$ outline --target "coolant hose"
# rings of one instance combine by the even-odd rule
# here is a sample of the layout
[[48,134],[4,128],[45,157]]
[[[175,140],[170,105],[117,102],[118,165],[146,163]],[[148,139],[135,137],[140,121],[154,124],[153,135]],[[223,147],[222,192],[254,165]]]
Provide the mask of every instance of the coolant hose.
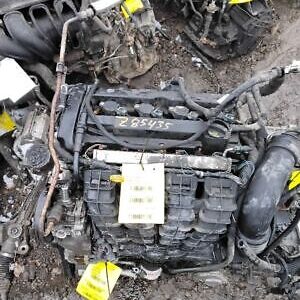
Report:
[[271,82],[277,78],[283,77],[284,75],[284,70],[281,68],[275,68],[268,71],[266,71],[259,73],[255,76],[251,78],[247,81],[235,89],[224,99],[223,98],[219,99],[219,105],[210,111],[208,116],[206,117],[214,117],[221,113],[225,107],[234,101],[236,101],[240,95],[257,85],[262,83]]
[[248,245],[245,241],[241,240],[239,240],[237,244],[239,249],[247,256],[249,260],[261,270],[264,271],[270,271],[276,273],[280,273],[282,269],[280,265],[278,264],[273,264],[261,259],[256,255],[255,250],[253,250],[251,246]]
[[257,169],[246,193],[238,223],[239,233],[243,240],[258,253],[262,252],[266,246],[269,240],[271,232],[271,223],[276,213],[277,206],[280,200],[288,180],[295,165],[300,159],[300,133],[292,132],[289,132],[273,137],[268,147],[268,149],[261,163]]

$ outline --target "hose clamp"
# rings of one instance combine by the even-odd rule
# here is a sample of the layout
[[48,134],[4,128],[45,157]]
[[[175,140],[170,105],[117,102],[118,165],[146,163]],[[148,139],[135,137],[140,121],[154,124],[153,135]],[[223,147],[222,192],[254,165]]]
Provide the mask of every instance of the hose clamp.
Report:
[[60,62],[58,62],[56,66],[56,73],[65,74],[67,73],[67,68],[64,63]]

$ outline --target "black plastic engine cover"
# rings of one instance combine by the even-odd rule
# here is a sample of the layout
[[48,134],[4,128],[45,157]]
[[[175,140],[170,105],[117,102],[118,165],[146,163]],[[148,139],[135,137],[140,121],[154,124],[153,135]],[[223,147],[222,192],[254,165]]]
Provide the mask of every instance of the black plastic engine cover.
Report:
[[[166,205],[165,221],[164,225],[144,224],[118,224],[119,200],[119,187],[108,179],[116,172],[95,169],[85,171],[84,178],[84,198],[86,202],[89,214],[97,232],[94,238],[99,240],[98,251],[99,259],[118,259],[127,258],[133,260],[144,259],[151,262],[160,264],[172,261],[214,262],[218,256],[222,256],[223,242],[222,237],[226,236],[228,226],[231,222],[231,214],[236,210],[237,184],[229,179],[214,177],[209,177],[201,181],[195,176],[173,173],[167,170],[165,175],[166,185]],[[98,239],[99,233],[102,238]]]
[[[137,145],[143,145],[146,143],[159,149],[161,145],[171,140],[175,142],[183,140],[198,132],[205,132],[208,127],[208,123],[198,117],[196,112],[192,112],[184,106],[185,103],[178,90],[174,89],[165,91],[153,90],[131,90],[121,89],[113,90],[100,88],[96,92],[93,98],[94,109],[99,111],[98,119],[105,128],[119,138]],[[57,137],[62,146],[72,153],[74,146],[74,138],[80,109],[87,89],[87,85],[77,85],[69,87],[69,94],[65,104],[65,108],[61,116]],[[114,142],[102,135],[91,118],[88,118],[82,147],[97,143],[109,146],[111,150],[120,147]],[[223,95],[209,94],[193,94],[192,97],[194,101],[208,108],[217,106],[217,100]],[[202,145],[199,139],[184,146],[193,149]],[[220,145],[226,146],[223,140]]]

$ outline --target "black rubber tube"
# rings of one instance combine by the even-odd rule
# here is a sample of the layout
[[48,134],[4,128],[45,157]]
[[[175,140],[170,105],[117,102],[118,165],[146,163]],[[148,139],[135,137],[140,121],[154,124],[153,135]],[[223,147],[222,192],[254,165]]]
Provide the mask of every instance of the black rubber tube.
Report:
[[243,205],[239,219],[239,231],[243,239],[251,246],[257,246],[266,245],[270,237],[270,226],[276,212],[278,204],[294,166],[300,157],[300,142],[299,135],[283,134],[273,139],[260,165],[257,169],[250,184],[244,200]]
[[[100,161],[93,159],[87,159],[79,157],[79,162],[85,166],[93,168],[109,169],[107,170],[113,169],[117,170],[120,168],[109,165],[102,161]],[[58,141],[56,141],[55,146],[55,148],[59,156],[64,159],[67,163],[73,163],[73,156],[63,148],[61,146]]]
[[178,78],[179,90],[181,95],[185,101],[187,106],[191,109],[196,111],[205,116],[206,118],[210,111],[210,110],[198,104],[194,101],[192,99],[188,93],[185,87],[184,81],[185,80],[181,77]]
[[[37,62],[35,63],[23,63],[22,66],[26,71],[37,76],[38,78],[42,80],[42,81],[51,91],[55,91],[56,85],[56,78],[55,76],[49,68],[44,64]],[[1,48],[1,44],[0,43],[0,48]],[[1,52],[1,50],[0,49],[0,54]]]
[[218,115],[226,106],[230,104],[234,101],[237,101],[239,96],[253,87],[258,84],[263,83],[274,80],[275,79],[284,76],[284,70],[281,68],[275,68],[273,69],[268,71],[262,72],[251,78],[247,81],[235,89],[224,99],[220,103],[216,108],[210,110],[209,115],[206,117],[214,117]]
[[300,194],[300,186],[298,186],[293,189],[285,193],[282,197],[279,204],[281,205],[279,206],[282,206],[286,204],[289,200],[298,194]]
[[23,46],[31,52],[35,54],[37,57],[42,59],[47,60],[51,59],[54,53],[52,48],[41,38],[39,36],[36,30],[32,27],[29,24],[25,19],[23,14],[20,12],[12,12],[4,15],[4,22],[6,26],[8,32],[13,40],[18,44]]
[[264,271],[269,271],[277,273],[281,272],[282,269],[280,265],[278,264],[272,264],[258,257],[254,250],[253,250],[251,246],[248,245],[245,241],[241,240],[240,239],[237,243],[238,248],[239,248],[246,257],[255,265],[261,270]]
[[261,87],[259,89],[261,96],[266,96],[270,95],[274,93],[281,87],[285,80],[285,76],[280,77],[276,78],[275,78],[268,83],[269,84],[264,85]]

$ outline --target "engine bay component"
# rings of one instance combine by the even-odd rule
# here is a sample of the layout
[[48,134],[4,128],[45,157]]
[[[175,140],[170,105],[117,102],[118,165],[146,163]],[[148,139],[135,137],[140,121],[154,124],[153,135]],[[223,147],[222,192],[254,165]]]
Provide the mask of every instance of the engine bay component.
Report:
[[29,113],[26,119],[26,123],[21,131],[15,133],[16,139],[14,145],[14,151],[17,156],[22,160],[22,165],[31,170],[35,172],[38,172],[49,167],[51,161],[50,154],[48,147],[48,139],[49,121],[49,117],[47,112],[47,108],[43,107],[37,107],[36,109]]
[[166,4],[174,6],[175,11],[180,11],[188,21],[184,31],[186,38],[199,50],[208,57],[220,61],[230,58],[246,54],[254,49],[266,31],[270,26],[272,19],[271,9],[267,6],[267,1],[263,0],[242,1],[212,0],[207,1],[205,0],[196,1],[192,0],[178,0],[172,1],[166,0]]
[[43,3],[35,3],[29,2],[3,7],[1,17],[4,24],[0,28],[0,56],[9,57],[22,61],[33,62],[40,62],[55,63],[59,48],[59,43],[63,25],[68,20],[81,14],[89,9],[92,17],[82,20],[71,27],[66,61],[68,62],[68,72],[88,74],[92,76],[104,72],[110,82],[115,82],[130,79],[143,74],[151,68],[157,61],[156,47],[157,41],[155,36],[156,22],[152,8],[148,0],[144,0],[141,8],[133,10],[133,14],[129,11],[130,17],[125,17],[123,11],[127,1],[93,1],[90,5],[83,1],[43,1]]
[[[10,100],[15,103],[20,100],[34,90],[35,84],[31,79],[19,65],[16,61],[12,59],[7,58],[0,61],[0,79],[1,83],[0,96],[0,101]],[[17,82],[18,84],[18,89],[13,88]]]
[[131,152],[125,153],[121,151],[98,150],[94,150],[94,159],[106,162],[107,163],[122,165],[123,164],[146,164],[163,163],[166,167],[175,168],[186,168],[190,167],[196,170],[212,170],[225,171],[231,169],[231,160],[222,157],[196,156],[188,156],[177,154],[163,154],[149,153]]
[[[189,94],[185,89],[182,80],[172,82],[162,91],[148,90],[102,89],[97,82],[91,86],[81,84],[68,86],[67,93],[56,128],[57,136],[55,147],[62,166],[62,178],[58,178],[56,188],[61,196],[54,198],[46,219],[48,232],[52,233],[55,242],[65,249],[65,257],[68,262],[83,267],[75,262],[75,257],[82,257],[81,261],[99,261],[125,262],[136,265],[145,262],[161,267],[171,273],[214,271],[231,264],[233,258],[239,259],[239,255],[235,250],[235,239],[239,251],[259,268],[266,269],[267,263],[256,255],[266,249],[270,239],[270,225],[279,211],[278,202],[288,182],[289,174],[299,163],[299,132],[289,132],[273,137],[266,143],[267,136],[260,105],[252,101],[259,101],[258,92],[267,90],[276,78],[283,78],[290,68],[277,68],[257,75],[226,95],[200,94]],[[120,223],[120,200],[122,193],[122,182],[127,181],[122,172],[125,165],[148,165],[152,163],[164,163],[165,183],[165,220],[163,224],[138,222],[145,219],[145,214],[132,212],[137,223]],[[278,171],[279,165],[271,164],[274,168],[274,178],[267,172],[264,178],[278,181],[278,195],[270,192],[265,181],[257,179],[272,150],[278,155],[277,162],[289,159],[288,155],[281,152],[288,151],[293,159],[288,167],[282,163],[287,169],[285,173]],[[143,193],[132,198],[142,207],[152,196],[146,197],[145,189],[153,190],[149,182],[140,183],[132,188]],[[252,189],[256,192],[260,184],[264,185],[264,189],[269,195],[260,200],[261,207],[253,202]],[[236,103],[249,109],[248,120],[240,119]],[[283,270],[275,256],[269,258],[275,261],[268,269],[279,273]],[[83,193],[74,194],[74,184],[82,183]],[[256,217],[261,215],[267,227],[265,231]],[[79,235],[83,246],[76,247]],[[297,208],[291,206],[290,211],[291,217]],[[272,209],[265,212],[267,201]],[[264,235],[264,241],[254,239]],[[257,84],[261,85],[257,91],[253,89]],[[53,217],[53,210],[61,212]],[[73,181],[70,172],[76,174]],[[247,97],[238,97],[245,92]]]
[[[241,214],[240,223],[241,234],[248,244],[254,248],[257,253],[261,252],[260,248],[263,250],[270,239],[271,231],[271,223],[278,204],[285,188],[285,184],[288,180],[293,170],[295,165],[299,164],[300,154],[300,140],[298,135],[291,133],[274,137],[270,143],[264,158],[251,183],[248,190],[247,195],[244,200],[244,206]],[[272,189],[272,193],[268,188]],[[253,212],[253,215],[249,212]]]
[[[31,102],[26,106],[8,108],[8,112],[17,125],[13,133],[13,155],[18,158],[19,165],[15,169],[27,174],[24,178],[31,179],[32,187],[21,209],[13,220],[3,227],[0,256],[13,239],[14,248],[7,250],[23,255],[29,251],[28,234],[31,225],[40,239],[44,240],[45,236],[62,250],[64,260],[82,274],[87,264],[100,261],[109,261],[122,266],[124,275],[152,280],[157,279],[163,271],[173,274],[188,272],[214,272],[231,265],[234,259],[235,264],[253,263],[257,269],[272,271],[284,281],[287,274],[294,277],[299,270],[297,238],[284,239],[290,234],[297,235],[295,224],[299,217],[299,186],[288,183],[292,172],[299,169],[300,134],[298,129],[269,133],[265,123],[265,113],[260,102],[263,96],[273,93],[281,86],[287,74],[300,72],[298,61],[290,66],[277,68],[258,74],[227,94],[188,93],[182,78],[173,79],[161,90],[117,88],[103,88],[97,79],[94,84],[66,84],[63,65],[58,65],[58,87],[50,110],[39,102]],[[0,260],[0,286],[6,294],[11,274],[7,269],[11,261]],[[148,172],[150,167],[159,166],[159,170],[152,181]],[[160,215],[159,220],[150,211]]]
[[[109,81],[115,83],[128,80],[144,73],[156,63],[156,21],[149,0],[57,1],[2,1],[0,31],[0,55],[6,57],[2,62],[18,60],[21,65],[35,75],[30,77],[33,84],[21,96],[30,91],[33,95],[30,100],[6,107],[3,102],[4,116],[9,115],[12,125],[0,141],[0,152],[14,171],[20,172],[26,194],[19,209],[6,223],[0,224],[0,296],[5,299],[11,277],[11,265],[16,255],[26,255],[30,249],[30,238],[33,230],[37,239],[49,242],[60,248],[65,265],[81,274],[88,264],[98,262],[110,262],[123,266],[122,274],[150,280],[156,280],[163,271],[173,274],[188,272],[204,272],[217,271],[233,264],[244,266],[252,264],[260,271],[273,271],[285,285],[299,273],[299,185],[291,182],[300,169],[300,128],[270,132],[262,102],[263,97],[274,93],[283,83],[287,74],[300,72],[299,60],[286,67],[279,67],[259,73],[226,94],[190,93],[187,89],[183,78],[174,78],[160,90],[149,89],[105,88],[97,77],[103,72]],[[179,8],[189,20],[185,33],[205,55],[220,60],[243,54],[252,49],[270,21],[269,8],[264,0],[242,1],[192,1],[176,0],[171,3]],[[49,85],[40,85],[40,77]],[[56,63],[56,86],[53,69]]]

